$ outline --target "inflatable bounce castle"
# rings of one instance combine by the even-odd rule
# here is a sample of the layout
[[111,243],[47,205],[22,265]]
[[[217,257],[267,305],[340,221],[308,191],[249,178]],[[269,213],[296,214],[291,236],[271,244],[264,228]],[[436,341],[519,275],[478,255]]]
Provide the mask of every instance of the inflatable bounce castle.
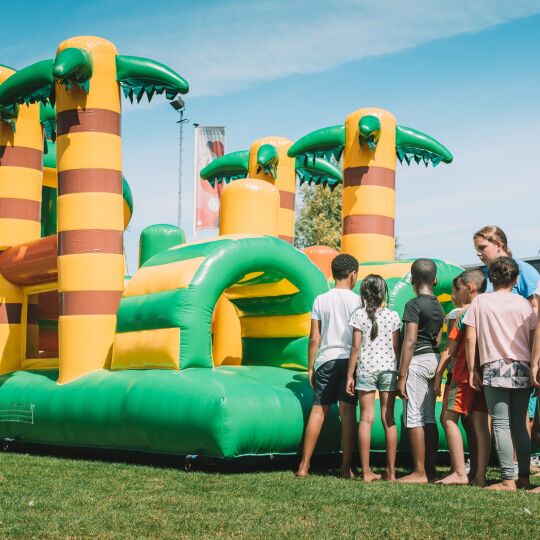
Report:
[[[0,66],[0,437],[33,443],[229,458],[251,455],[297,454],[312,400],[306,369],[311,306],[316,295],[329,290],[328,262],[336,253],[323,245],[300,251],[293,247],[296,180],[330,186],[343,183],[343,251],[362,260],[361,275],[380,273],[389,283],[390,307],[400,312],[413,293],[408,274],[411,261],[394,261],[395,161],[449,163],[453,158],[446,148],[426,134],[396,124],[394,117],[382,109],[366,108],[351,113],[343,125],[320,129],[294,143],[282,137],[266,137],[254,142],[249,150],[228,154],[207,165],[202,174],[210,183],[223,182],[219,237],[188,244],[181,229],[165,225],[149,226],[141,235],[139,268],[130,279],[124,275],[123,233],[134,210],[129,186],[122,176],[120,121],[120,93],[133,100],[164,93],[169,100],[188,91],[188,83],[170,68],[148,59],[119,55],[113,44],[99,37],[76,37],[61,43],[54,59],[38,62],[17,72]],[[450,308],[451,281],[460,268],[437,260],[438,284],[435,291],[447,312]],[[318,452],[339,452],[339,419],[335,413],[319,445]],[[374,435],[374,446],[384,447],[382,427]],[[336,163],[343,153],[343,170]]]

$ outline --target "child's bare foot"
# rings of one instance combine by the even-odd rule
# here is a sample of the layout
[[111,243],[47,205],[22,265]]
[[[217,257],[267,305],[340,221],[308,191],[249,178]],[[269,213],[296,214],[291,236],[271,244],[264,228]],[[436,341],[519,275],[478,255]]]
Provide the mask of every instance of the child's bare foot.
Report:
[[395,471],[393,470],[389,470],[387,469],[383,475],[383,480],[392,482],[395,481],[396,481]]
[[413,472],[411,473],[398,479],[397,481],[401,483],[412,483],[427,484],[429,481],[427,475],[424,473]]
[[531,483],[530,482],[529,478],[518,478],[517,482],[516,480],[516,485],[517,489],[524,489],[529,490],[533,487]]
[[362,480],[365,482],[370,483],[368,482],[378,481],[382,479],[382,475],[374,473],[371,471],[363,473],[362,474]]
[[503,480],[502,482],[491,485],[486,488],[486,489],[493,490],[512,491],[516,491],[517,487],[516,486],[516,482],[513,480]]
[[469,479],[469,484],[470,486],[474,486],[484,488],[486,487],[486,481],[485,477],[483,478],[475,478]]
[[346,468],[341,470],[341,477],[345,479],[354,479],[355,477],[355,476],[351,468]]
[[469,483],[469,478],[465,475],[461,475],[455,472],[450,474],[435,482],[436,484],[445,485],[465,485]]
[[536,494],[540,494],[540,486],[539,486],[535,488],[530,490],[529,492],[532,493]]
[[308,476],[308,469],[299,468],[295,474],[296,477],[300,478],[304,478]]

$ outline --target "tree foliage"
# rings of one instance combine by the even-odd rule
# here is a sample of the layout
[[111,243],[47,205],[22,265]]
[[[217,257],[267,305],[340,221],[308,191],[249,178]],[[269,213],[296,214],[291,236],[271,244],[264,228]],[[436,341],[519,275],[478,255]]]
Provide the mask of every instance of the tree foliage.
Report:
[[[295,246],[300,249],[314,245],[325,245],[340,251],[342,228],[342,186],[338,184],[333,191],[320,185],[315,187],[305,184],[300,189],[300,203],[296,213],[295,228]],[[396,259],[405,258],[403,247],[396,236],[395,241]]]
[[338,184],[333,191],[322,186],[311,186],[304,184],[300,189],[301,201],[297,213],[295,225],[295,247],[302,248],[313,245],[325,245],[340,251],[342,227],[342,186]]

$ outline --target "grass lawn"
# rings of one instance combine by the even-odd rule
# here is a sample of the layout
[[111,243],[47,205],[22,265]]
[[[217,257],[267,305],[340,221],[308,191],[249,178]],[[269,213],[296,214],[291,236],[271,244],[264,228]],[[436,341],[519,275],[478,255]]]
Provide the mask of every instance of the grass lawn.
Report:
[[[358,481],[344,481],[322,470],[303,480],[296,479],[290,471],[244,472],[231,473],[192,471],[169,467],[10,453],[1,453],[0,458],[0,538],[204,538],[219,537],[254,538],[467,538],[540,538],[540,496],[524,492],[512,493],[491,492],[473,487],[409,486],[381,482],[365,485]],[[491,471],[490,476],[497,479],[497,472]]]

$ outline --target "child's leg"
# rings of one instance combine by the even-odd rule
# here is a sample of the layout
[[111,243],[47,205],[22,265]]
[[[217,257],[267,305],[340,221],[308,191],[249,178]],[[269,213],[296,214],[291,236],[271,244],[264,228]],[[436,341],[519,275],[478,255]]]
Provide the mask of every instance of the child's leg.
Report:
[[[477,486],[484,487],[486,483],[486,474],[489,461],[491,446],[491,435],[489,427],[489,418],[488,413],[481,411],[473,411],[470,418],[473,429],[473,433],[475,441],[475,450],[474,461],[476,464],[475,476],[470,478]],[[471,464],[473,461],[473,456],[471,452]]]
[[374,413],[375,391],[359,391],[360,419],[358,434],[359,438],[359,449],[362,472],[362,477],[364,481],[369,482],[375,480],[379,480],[382,476],[372,473],[370,467],[371,432],[374,419]]
[[530,388],[523,389],[512,389],[510,396],[510,427],[516,450],[519,469],[518,487],[528,487],[529,483],[530,469],[531,443],[526,424],[528,420],[527,415],[527,411],[530,394]]
[[438,482],[441,484],[468,484],[468,478],[465,469],[464,449],[461,432],[458,425],[459,419],[461,415],[453,411],[445,410],[443,418],[443,423],[446,435],[452,466],[453,472]]
[[426,474],[425,463],[426,449],[424,409],[426,397],[428,393],[428,383],[429,377],[424,365],[419,362],[416,357],[413,357],[407,375],[406,387],[408,399],[404,401],[404,412],[405,424],[408,429],[411,450],[413,462],[413,470],[410,474],[398,479],[399,482],[410,483],[428,483],[428,478]]
[[391,481],[395,480],[395,467],[397,448],[397,430],[395,421],[394,408],[395,404],[396,392],[380,392],[380,396],[381,418],[385,432],[387,461],[386,466],[386,474],[385,479]]
[[354,476],[351,469],[352,455],[354,446],[354,442],[356,430],[356,405],[347,402],[339,401],[339,411],[342,427],[342,476],[345,478],[353,478]]
[[471,415],[461,415],[461,420],[463,427],[465,431],[469,453],[470,469],[469,467],[468,475],[469,481],[475,477],[477,469],[477,463],[476,458],[477,454],[476,439],[472,422],[472,418]]
[[[484,386],[485,395],[488,408],[493,420],[493,428],[497,454],[499,459],[501,471],[502,482],[491,486],[491,489],[516,490],[516,484],[513,478],[514,474],[513,446],[510,428],[510,393],[515,391],[511,389],[487,386]],[[525,419],[525,413],[523,412],[523,422]]]
[[314,404],[312,408],[306,429],[304,439],[302,459],[296,474],[297,476],[302,477],[307,476],[310,466],[310,462],[324,422],[330,409],[330,405],[320,405]]
[[436,478],[436,467],[438,451],[438,444],[439,436],[435,413],[436,401],[436,397],[434,391],[434,379],[439,359],[439,355],[432,354],[423,356],[429,357],[423,360],[425,368],[425,376],[427,380],[427,393],[423,404],[424,412],[426,453],[425,458],[425,466],[428,479],[432,480]]

